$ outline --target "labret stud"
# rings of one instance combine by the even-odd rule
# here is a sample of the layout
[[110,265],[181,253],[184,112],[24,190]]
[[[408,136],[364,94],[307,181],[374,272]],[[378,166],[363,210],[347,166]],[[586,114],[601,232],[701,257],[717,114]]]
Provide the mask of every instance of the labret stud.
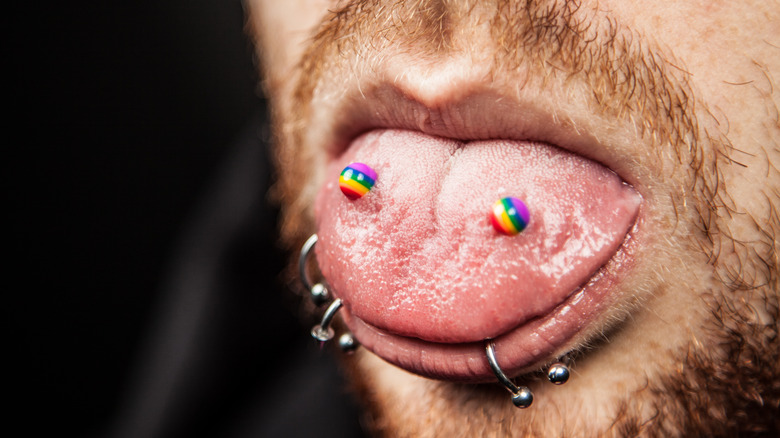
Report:
[[[331,296],[325,284],[319,283],[313,284],[308,274],[307,263],[310,255],[318,240],[317,234],[313,234],[305,243],[302,247],[298,265],[300,279],[304,286],[310,293],[310,297],[316,306],[320,306],[325,304]],[[334,337],[334,330],[330,326],[334,316],[341,308],[343,303],[341,299],[336,299],[329,305],[322,318],[320,324],[314,326],[311,331],[311,335],[320,342],[324,342],[328,341]],[[360,344],[351,333],[343,333],[339,339],[339,347],[346,353],[351,353],[355,351]]]
[[[499,381],[512,395],[512,401],[515,406],[522,409],[529,407],[533,402],[533,394],[529,388],[524,386],[518,386],[508,378],[499,365],[495,353],[495,344],[493,340],[485,340],[485,346],[486,354],[489,365],[494,374]],[[561,362],[557,362],[548,369],[547,375],[549,382],[559,385],[566,383],[570,374],[568,367]]]
[[353,162],[346,167],[341,173],[339,177],[339,185],[342,192],[346,196],[351,200],[356,200],[366,195],[373,187],[377,178],[377,173],[370,167],[364,163]]
[[500,233],[511,236],[522,232],[527,226],[530,220],[530,213],[524,202],[517,198],[513,197],[505,197],[495,202],[492,207],[490,218],[493,226]]

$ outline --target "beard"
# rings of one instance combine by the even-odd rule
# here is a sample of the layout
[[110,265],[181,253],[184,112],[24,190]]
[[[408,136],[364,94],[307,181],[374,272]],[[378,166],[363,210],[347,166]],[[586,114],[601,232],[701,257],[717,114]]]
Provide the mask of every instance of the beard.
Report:
[[[683,344],[667,350],[661,366],[646,373],[645,384],[624,389],[605,409],[609,420],[597,426],[575,417],[585,411],[574,405],[517,413],[498,388],[427,380],[396,369],[364,351],[345,361],[356,390],[367,407],[367,425],[389,436],[584,436],[605,435],[628,436],[776,436],[780,431],[780,341],[778,337],[778,209],[777,170],[769,163],[768,186],[757,188],[764,202],[747,206],[730,191],[739,185],[739,146],[728,137],[726,116],[716,117],[675,55],[603,11],[585,9],[579,2],[563,1],[539,2],[526,1],[464,2],[428,1],[393,2],[392,7],[373,1],[348,1],[325,17],[294,72],[295,84],[288,92],[271,90],[277,146],[277,163],[280,173],[275,195],[283,207],[282,233],[285,244],[294,251],[315,228],[312,206],[320,184],[325,153],[310,129],[319,119],[314,107],[339,90],[339,82],[369,74],[391,53],[411,53],[419,60],[434,60],[466,52],[490,59],[490,77],[517,75],[524,78],[518,88],[572,88],[571,94],[601,116],[630,126],[653,145],[640,160],[666,163],[663,177],[675,180],[662,195],[673,214],[674,232],[668,239],[669,253],[695,266],[697,281],[665,278],[661,267],[654,274],[659,280],[646,286],[649,297],[683,293],[695,296],[704,316],[700,329]],[[578,351],[581,363],[632,323],[632,315],[644,310],[644,300],[637,299],[604,328],[600,341],[593,341]],[[777,143],[763,146],[767,159],[778,151]],[[477,28],[479,38],[469,37]]]

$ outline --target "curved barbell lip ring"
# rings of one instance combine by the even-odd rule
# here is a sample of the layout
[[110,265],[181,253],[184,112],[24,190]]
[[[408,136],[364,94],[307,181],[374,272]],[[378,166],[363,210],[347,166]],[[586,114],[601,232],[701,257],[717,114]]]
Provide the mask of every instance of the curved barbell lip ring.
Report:
[[299,274],[302,283],[309,292],[310,297],[316,306],[320,306],[326,303],[330,297],[330,294],[327,287],[322,283],[313,284],[308,274],[307,263],[311,253],[318,240],[318,235],[315,233],[305,242],[301,250],[298,262]]
[[[315,233],[308,238],[301,249],[298,262],[299,274],[301,281],[306,289],[309,290],[311,299],[314,301],[315,305],[319,306],[326,303],[329,297],[328,289],[321,283],[312,284],[308,274],[307,264],[310,255],[318,240],[318,235]],[[319,341],[324,342],[331,340],[334,336],[334,331],[330,326],[332,319],[341,307],[343,303],[341,299],[336,299],[329,306],[324,314],[320,323],[312,328],[311,333],[312,337]],[[339,347],[346,353],[352,353],[358,348],[360,344],[351,333],[344,333],[339,340]]]
[[329,341],[334,335],[334,331],[330,326],[331,321],[342,305],[342,301],[339,297],[331,303],[323,316],[320,324],[314,326],[311,331],[311,335],[316,339],[323,342]]
[[522,409],[529,407],[533,401],[533,395],[529,388],[525,387],[526,386],[519,387],[510,380],[499,366],[495,353],[495,344],[493,340],[486,340],[485,343],[486,356],[491,369],[499,381],[512,395],[512,401],[515,406]]
[[312,250],[315,246],[318,240],[318,235],[315,233],[307,239],[302,248],[300,253],[298,265],[299,269],[299,274],[302,282],[307,291],[311,291],[313,286],[310,279],[308,275],[307,267],[307,263],[309,255]]

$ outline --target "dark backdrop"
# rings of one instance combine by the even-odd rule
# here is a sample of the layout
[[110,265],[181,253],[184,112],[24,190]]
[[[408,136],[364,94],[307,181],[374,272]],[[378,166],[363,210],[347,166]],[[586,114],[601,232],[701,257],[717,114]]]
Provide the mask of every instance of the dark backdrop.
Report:
[[239,0],[138,0],[127,2],[19,2],[4,14],[3,59],[5,102],[3,178],[7,261],[3,263],[3,321],[10,347],[2,350],[5,367],[3,393],[12,406],[3,412],[7,430],[22,436],[191,437],[361,436],[356,411],[327,350],[320,350],[297,321],[298,304],[278,278],[287,258],[276,247],[277,212],[266,197],[270,180],[266,103],[259,97],[252,48],[244,32],[244,14]]
[[136,0],[127,2],[23,2],[5,15],[4,68],[7,74],[5,107],[12,113],[5,123],[3,175],[11,261],[5,265],[6,322],[14,348],[4,355],[15,371],[7,374],[13,408],[3,417],[23,424],[23,436],[42,436],[43,431],[57,431],[66,436],[85,436],[101,430],[116,412],[124,397],[158,307],[166,271],[170,268],[191,215],[244,127],[254,117],[262,117],[263,104],[255,92],[257,79],[250,45],[243,33],[243,16],[240,1],[198,0]]

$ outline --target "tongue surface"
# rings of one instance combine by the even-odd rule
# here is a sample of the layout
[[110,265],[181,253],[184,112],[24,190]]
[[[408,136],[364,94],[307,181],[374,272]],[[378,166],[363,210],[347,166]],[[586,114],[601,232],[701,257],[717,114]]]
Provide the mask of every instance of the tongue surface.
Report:
[[[456,343],[476,341],[496,337],[534,317],[548,313],[582,285],[617,251],[637,214],[641,197],[615,174],[600,164],[549,145],[519,141],[495,140],[464,143],[408,131],[383,130],[370,132],[356,139],[342,157],[328,168],[327,180],[315,201],[319,240],[316,249],[319,266],[336,295],[342,298],[352,314],[372,325],[392,333],[435,342]],[[529,226],[515,237],[497,233],[489,220],[492,203],[506,195],[523,199],[530,212]],[[339,191],[338,178],[343,168],[352,162],[362,162],[372,167],[378,175],[375,186],[365,197],[351,201]]]

